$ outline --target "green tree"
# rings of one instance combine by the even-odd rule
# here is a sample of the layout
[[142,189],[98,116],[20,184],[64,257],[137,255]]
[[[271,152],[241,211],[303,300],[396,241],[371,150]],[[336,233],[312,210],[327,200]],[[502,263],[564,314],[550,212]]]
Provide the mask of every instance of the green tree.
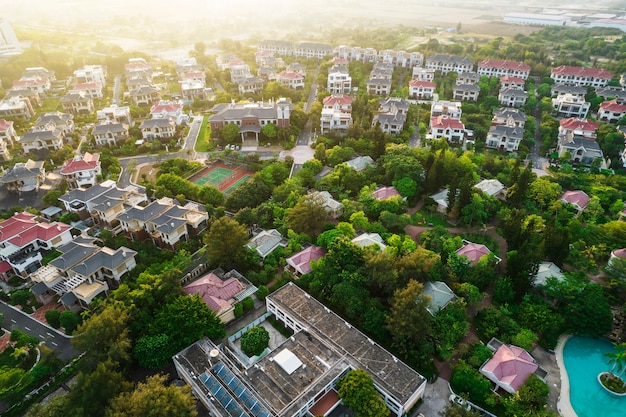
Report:
[[463,393],[467,394],[472,402],[485,403],[485,401],[491,394],[491,385],[489,381],[475,369],[466,363],[462,361],[456,366],[455,365],[450,383],[454,391],[458,393]]
[[242,253],[248,240],[248,233],[245,227],[229,217],[224,216],[213,222],[208,233],[204,236],[204,243],[206,244],[208,257],[212,265],[223,267],[232,267],[238,255]]
[[231,143],[240,140],[240,129],[236,124],[232,123],[228,123],[228,124],[221,128],[218,133],[227,143]]
[[152,369],[158,369],[162,367],[171,360],[170,351],[168,347],[170,340],[169,336],[165,334],[158,334],[156,335],[145,335],[139,338],[136,343],[133,350],[134,356],[135,358],[141,366]]
[[131,392],[122,394],[114,398],[111,402],[106,414],[107,417],[143,417],[147,416],[156,417],[169,417],[173,416],[182,417],[197,417],[196,402],[191,393],[191,388],[187,385],[180,387],[172,385],[166,386],[166,376],[152,376],[147,379],[145,383],[139,383],[136,389]]
[[59,190],[54,189],[49,191],[42,197],[42,200],[46,205],[51,206],[60,206],[61,202],[59,201],[59,197],[64,194],[63,192]]
[[250,357],[259,355],[268,347],[270,338],[269,333],[264,327],[260,326],[255,326],[249,330],[242,336],[241,341],[241,348],[244,353]]
[[129,326],[130,316],[124,307],[118,304],[108,304],[101,312],[94,314],[78,328],[76,336],[72,339],[72,343],[79,351],[86,351],[89,358],[95,363],[109,361],[123,364],[130,359],[131,340],[129,334]]
[[410,280],[405,288],[396,291],[391,302],[390,312],[387,321],[387,327],[396,344],[405,348],[411,345],[418,346],[426,341],[429,337],[431,333],[431,325],[432,317],[425,308],[429,305],[431,301],[430,297],[424,295],[423,290],[423,285],[415,280]]
[[623,374],[626,369],[626,343],[621,343],[617,344],[614,344],[615,351],[603,354],[608,358],[608,363],[613,365],[610,372],[615,374],[615,371],[619,372],[616,375],[621,378]]
[[61,325],[60,318],[61,313],[59,310],[55,309],[51,309],[51,310],[46,311],[45,316],[46,322],[51,326],[58,329]]
[[198,294],[192,295],[183,295],[178,297],[172,302],[165,305],[157,314],[154,321],[150,327],[150,333],[154,335],[165,334],[170,338],[170,343],[168,346],[168,351],[171,356],[185,347],[198,340],[206,336],[213,339],[222,338],[225,334],[224,325],[221,321],[202,299]]
[[445,408],[443,412],[440,412],[440,416],[445,417],[479,417],[482,415],[478,411],[473,408],[468,409],[464,406],[460,405],[461,404],[452,403]]
[[370,375],[362,369],[356,369],[348,372],[344,378],[338,384],[339,388],[338,392],[341,399],[345,405],[355,412],[358,417],[387,417],[389,414],[389,410],[382,398],[375,389],[373,381]]
[[323,226],[328,223],[332,219],[324,204],[323,200],[320,194],[315,193],[303,196],[293,208],[287,211],[287,225],[293,230],[298,233],[302,233],[315,238],[320,232]]
[[59,321],[62,328],[64,328],[66,333],[70,335],[78,328],[82,318],[72,311],[67,310],[60,313]]

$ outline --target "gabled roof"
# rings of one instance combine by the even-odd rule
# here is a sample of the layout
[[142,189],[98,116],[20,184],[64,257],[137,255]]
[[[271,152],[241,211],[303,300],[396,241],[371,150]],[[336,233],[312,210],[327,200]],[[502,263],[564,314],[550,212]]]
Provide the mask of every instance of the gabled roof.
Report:
[[553,277],[560,281],[566,278],[565,277],[562,272],[560,268],[552,262],[548,262],[544,261],[539,264],[537,272],[533,280],[533,285],[535,286],[546,285],[548,277]]
[[374,166],[376,165],[374,161],[371,157],[366,155],[367,156],[359,156],[350,160],[344,163],[356,170],[358,172],[362,171],[369,166]]
[[381,236],[377,233],[362,233],[362,234],[352,239],[352,242],[359,246],[364,247],[374,245],[378,246],[381,250],[385,250],[386,246]]
[[142,222],[147,222],[156,217],[168,209],[169,205],[161,203],[158,200],[151,203],[145,207],[133,207],[120,214],[118,217],[118,220],[128,222],[135,220]]
[[626,104],[621,104],[617,102],[617,100],[613,99],[615,100],[606,101],[602,103],[601,102],[600,108],[601,112],[602,110],[616,113],[626,113]]
[[560,66],[552,69],[551,73],[557,75],[568,75],[580,77],[587,77],[607,79],[609,80],[613,78],[613,74],[604,69],[598,68],[589,68],[573,66]]
[[60,172],[63,175],[69,175],[77,172],[84,171],[94,170],[98,168],[100,164],[99,158],[100,156],[98,152],[93,154],[86,152],[83,157],[77,156],[71,159],[66,161]]
[[234,298],[237,294],[244,290],[244,285],[239,280],[234,277],[223,279],[212,272],[183,287],[183,292],[188,295],[193,294],[198,294],[208,306],[213,311],[217,313],[226,308],[230,308],[236,300]]
[[436,86],[436,84],[430,81],[426,81],[414,79],[409,82],[409,86],[412,87],[432,88],[433,90]]
[[271,229],[269,230],[263,230],[254,236],[246,246],[255,250],[263,259],[280,246],[286,246],[288,241],[275,229]]
[[480,87],[478,85],[474,84],[456,84],[452,87],[454,92],[459,91],[463,91],[474,92],[476,93],[480,91]]
[[504,87],[506,88],[501,88],[499,94],[503,96],[510,96],[527,98],[529,97],[529,93],[521,89],[516,88],[512,87]]
[[116,250],[106,247],[98,248],[98,250],[90,256],[82,260],[82,262],[78,263],[71,268],[75,272],[84,276],[89,276],[100,269],[105,268],[110,270],[114,270],[126,262],[126,259],[135,256],[137,252],[126,247],[122,246]]
[[488,133],[488,136],[496,136],[501,137],[505,136],[509,138],[521,140],[523,137],[524,132],[524,128],[515,126],[497,125],[492,125]]
[[459,120],[450,118],[443,115],[431,117],[431,128],[444,129],[464,129],[464,124]]
[[302,275],[307,273],[311,271],[311,262],[316,261],[322,258],[326,254],[326,250],[324,248],[317,246],[313,245],[306,248],[286,259],[287,264],[293,267],[296,271]]
[[578,119],[573,117],[571,118],[565,118],[560,120],[560,127],[565,129],[572,130],[579,130],[589,132],[595,132],[599,127],[599,123],[593,122],[588,119]]
[[505,190],[505,186],[497,179],[484,179],[475,185],[474,187],[480,189],[484,193],[492,197],[497,194]]
[[128,125],[123,123],[112,123],[107,122],[96,125],[92,130],[92,135],[99,135],[109,133],[115,133],[128,132]]
[[0,131],[5,131],[13,127],[13,121],[8,121],[4,119],[0,119]]
[[501,77],[500,78],[500,83],[503,84],[510,84],[525,85],[525,81],[522,78],[513,76],[506,75]]
[[561,200],[575,206],[580,210],[584,210],[590,200],[590,198],[584,191],[580,190],[575,190],[573,191],[567,191],[561,196]]
[[29,213],[24,212],[16,214],[10,218],[0,223],[0,241],[10,243],[18,247],[22,247],[38,239],[42,241],[49,241],[55,237],[67,232],[71,227],[66,224],[57,222],[51,223],[37,221],[35,216]]
[[167,118],[158,118],[156,119],[149,119],[142,121],[141,126],[140,124],[140,129],[150,129],[154,127],[163,127],[174,126],[175,124],[174,120]]
[[525,113],[518,109],[510,108],[499,108],[493,110],[494,118],[511,118],[515,121],[520,122],[524,122],[528,119]]
[[538,367],[531,355],[523,349],[516,346],[503,344],[495,353],[493,357],[486,362],[480,369],[481,374],[482,373],[495,383],[500,386],[508,392],[513,394],[523,385],[530,375],[536,371]]
[[182,110],[183,104],[175,102],[162,100],[155,104],[151,107],[150,112],[151,114],[158,113],[164,113],[173,114],[178,112]]
[[59,197],[59,200],[70,203],[76,201],[86,202],[90,201],[96,197],[110,190],[111,187],[101,184],[97,184],[93,186],[86,189],[79,188],[69,191],[65,194]]
[[303,80],[304,76],[301,74],[296,72],[286,71],[282,71],[276,75],[277,79],[284,80]]
[[567,84],[557,83],[559,84],[554,84],[551,88],[551,93],[552,95],[556,94],[560,95],[567,94],[582,95],[586,95],[587,91],[586,87],[582,86],[575,86]]
[[42,175],[44,171],[43,169],[44,161],[33,161],[29,159],[26,163],[16,163],[12,168],[8,169],[0,179],[0,183],[11,183],[16,181],[25,179],[32,178]]
[[491,59],[487,59],[478,63],[478,68],[491,68],[512,70],[525,71],[530,71],[531,67],[523,62],[511,61]]
[[332,96],[325,97],[323,101],[323,105],[326,106],[333,106],[337,104],[341,106],[346,105],[351,105],[353,99],[351,96],[343,95],[330,95]]

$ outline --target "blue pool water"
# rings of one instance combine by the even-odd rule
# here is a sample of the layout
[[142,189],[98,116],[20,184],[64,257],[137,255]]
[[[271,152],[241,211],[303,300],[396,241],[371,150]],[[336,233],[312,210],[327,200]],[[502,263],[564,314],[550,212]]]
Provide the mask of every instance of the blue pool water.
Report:
[[608,358],[603,354],[614,351],[612,344],[605,339],[598,339],[577,336],[570,339],[564,347],[563,358],[570,385],[570,403],[579,417],[624,417],[626,413],[626,398],[617,398],[610,395],[601,387],[597,379],[599,373],[608,371],[612,368],[608,363]]

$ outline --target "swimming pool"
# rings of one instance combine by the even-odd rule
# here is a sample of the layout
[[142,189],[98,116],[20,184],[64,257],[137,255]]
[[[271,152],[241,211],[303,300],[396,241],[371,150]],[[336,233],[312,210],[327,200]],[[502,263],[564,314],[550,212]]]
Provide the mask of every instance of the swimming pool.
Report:
[[602,388],[597,379],[599,373],[608,371],[612,368],[608,363],[608,358],[603,354],[614,351],[612,344],[605,339],[596,339],[589,337],[576,336],[568,340],[563,349],[563,359],[569,381],[570,391],[570,402],[578,417],[593,417],[597,416],[608,417],[621,417],[625,416],[626,398],[614,398]]

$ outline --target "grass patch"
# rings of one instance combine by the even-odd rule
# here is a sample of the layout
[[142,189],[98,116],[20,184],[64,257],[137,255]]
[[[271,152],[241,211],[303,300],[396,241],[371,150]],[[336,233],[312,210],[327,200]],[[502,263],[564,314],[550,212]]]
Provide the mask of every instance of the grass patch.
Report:
[[210,136],[210,127],[208,124],[208,116],[204,115],[201,126],[195,146],[195,152],[208,152],[214,149],[211,143]]
[[40,109],[40,113],[52,112],[56,111],[59,106],[60,99],[56,98],[47,98],[43,100],[42,106]]
[[452,227],[453,226],[443,218],[441,214],[435,213],[435,214],[427,212],[426,210],[422,209],[411,215],[411,225],[420,226],[434,226],[432,227],[440,226],[446,228]]

